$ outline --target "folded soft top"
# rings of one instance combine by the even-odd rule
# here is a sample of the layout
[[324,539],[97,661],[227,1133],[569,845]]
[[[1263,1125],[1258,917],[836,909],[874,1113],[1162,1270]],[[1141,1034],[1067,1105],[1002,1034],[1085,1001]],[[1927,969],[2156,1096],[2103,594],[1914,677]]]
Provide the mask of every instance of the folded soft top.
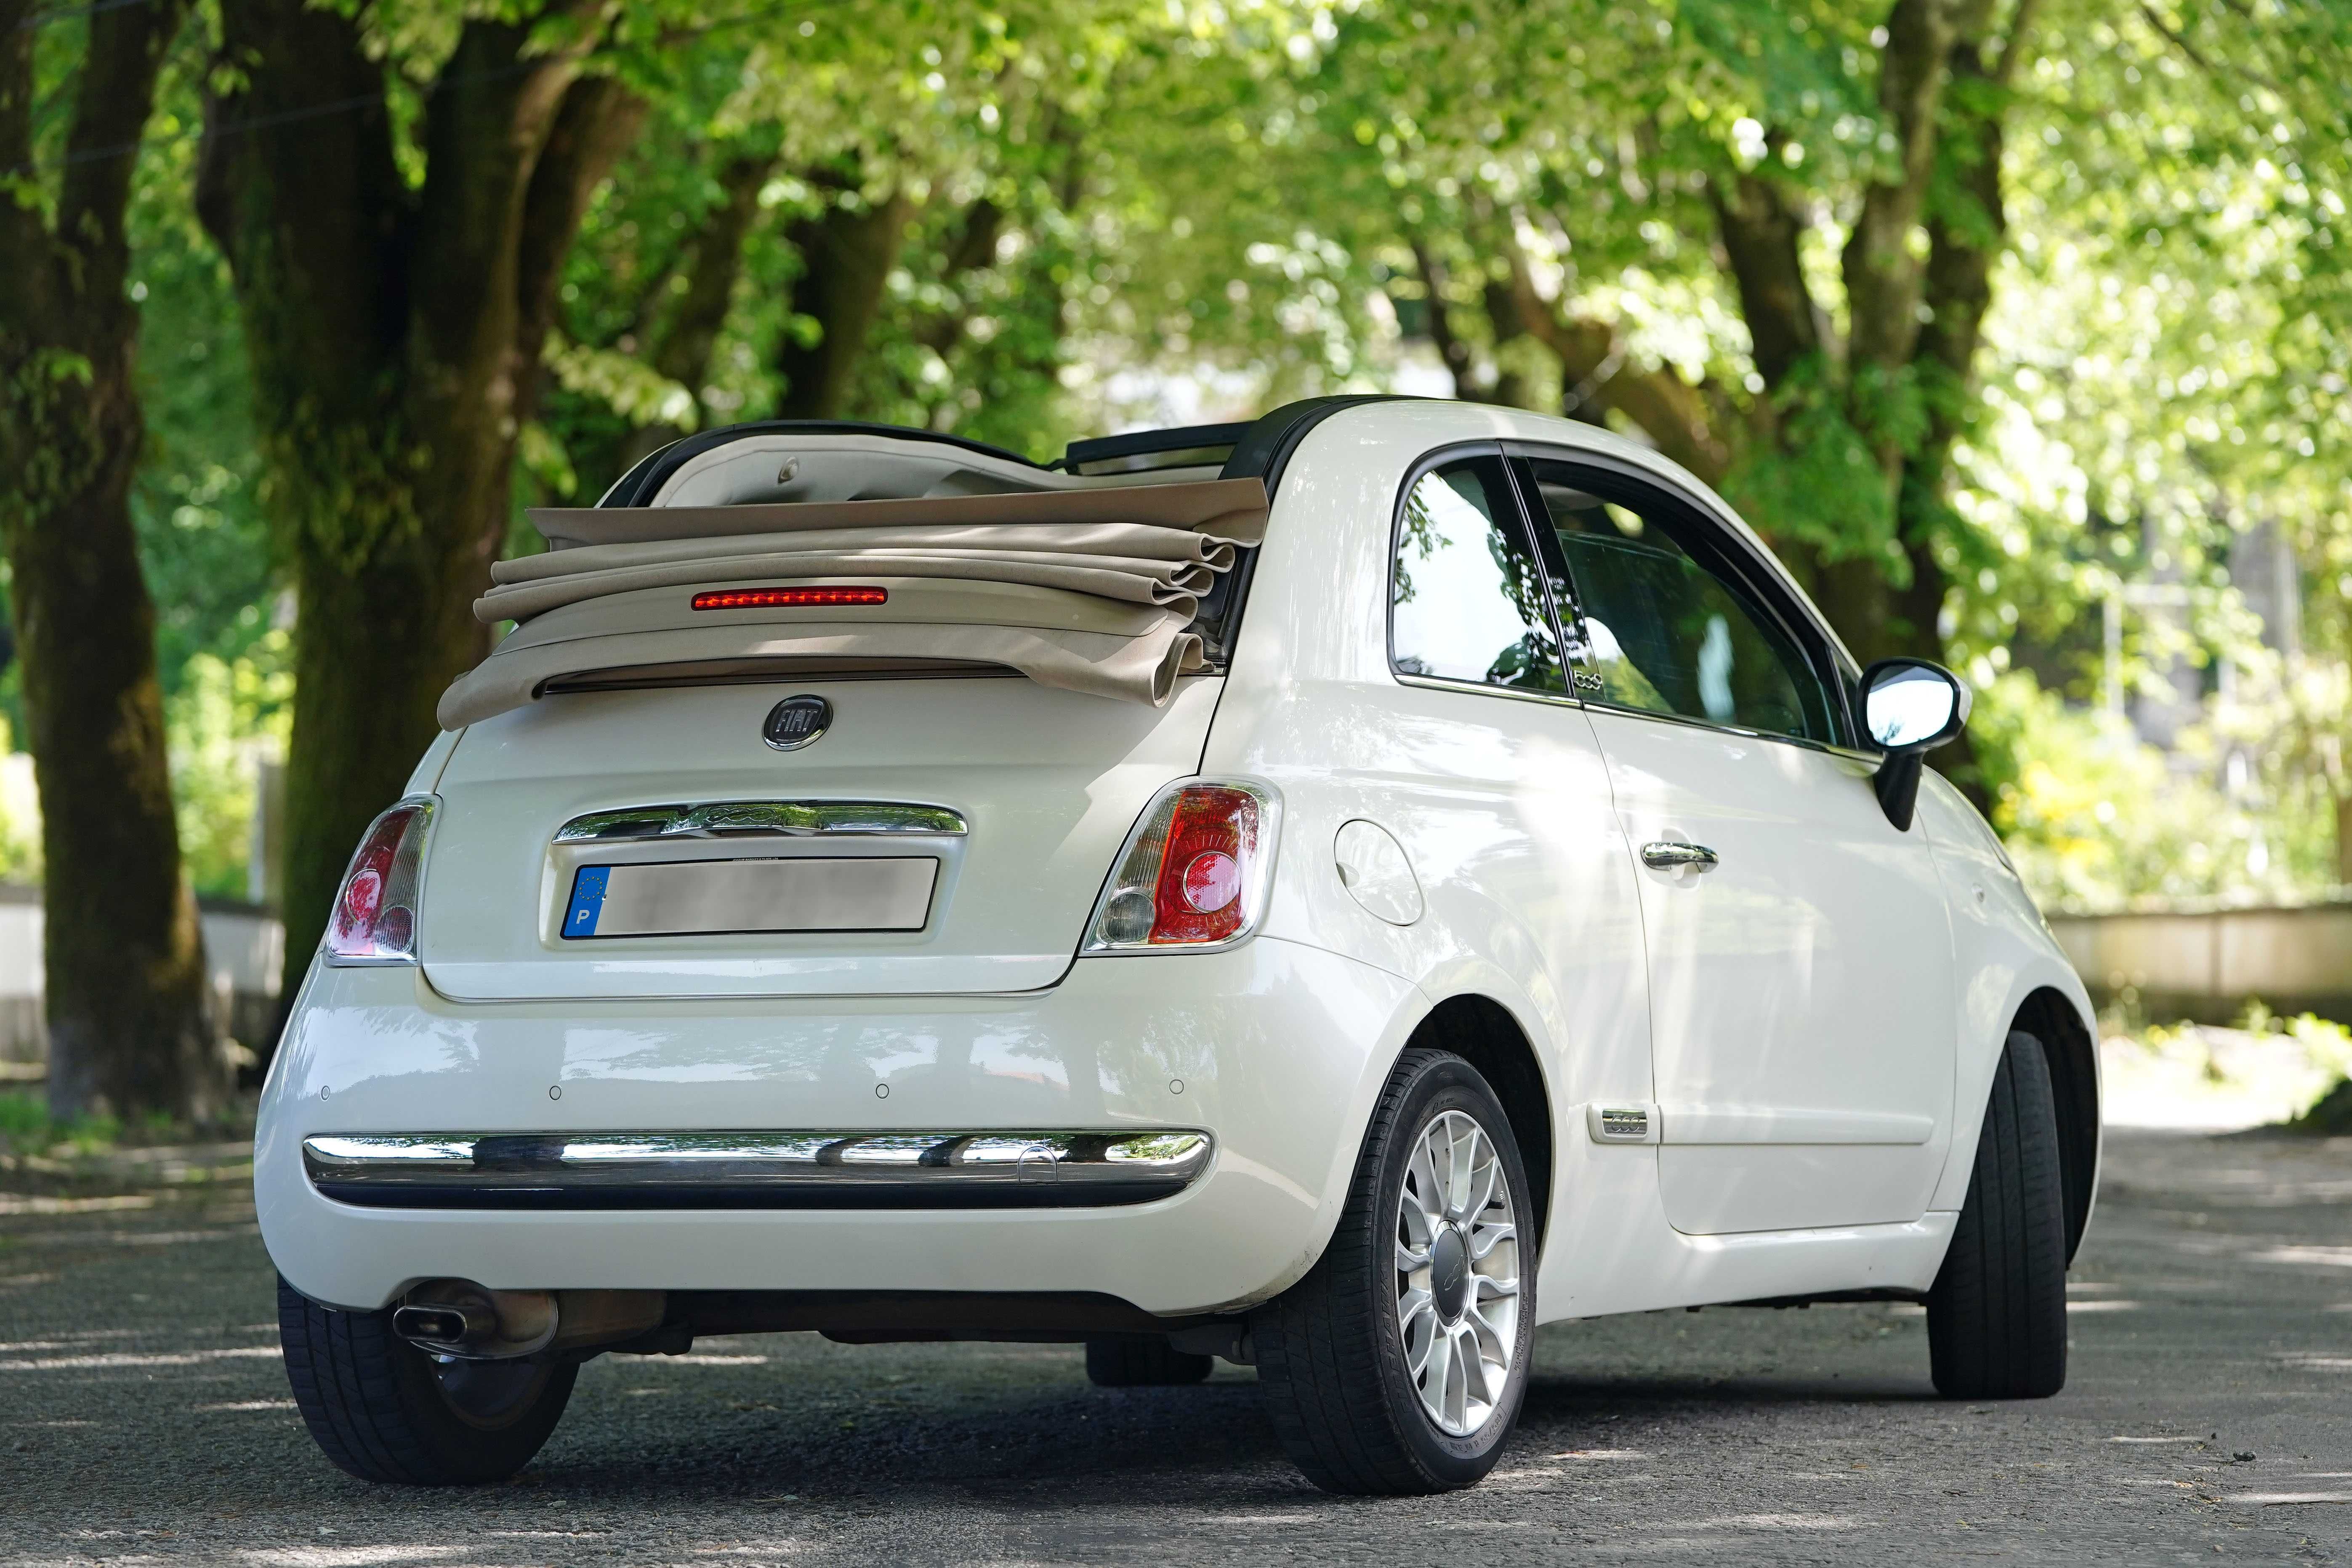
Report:
[[[881,660],[1011,667],[1044,685],[1155,705],[1167,701],[1176,674],[1202,667],[1202,641],[1187,630],[1201,594],[1234,564],[1236,549],[1262,541],[1268,505],[1265,485],[1254,478],[840,502],[532,510],[551,551],[494,565],[492,588],[474,606],[483,622],[518,621],[518,631],[443,695],[438,717],[450,729],[528,703],[568,677],[592,675],[609,685],[629,671],[772,664],[783,679],[794,660]],[[751,585],[786,587],[851,585],[882,588],[887,599],[877,605],[694,610],[684,589]]]

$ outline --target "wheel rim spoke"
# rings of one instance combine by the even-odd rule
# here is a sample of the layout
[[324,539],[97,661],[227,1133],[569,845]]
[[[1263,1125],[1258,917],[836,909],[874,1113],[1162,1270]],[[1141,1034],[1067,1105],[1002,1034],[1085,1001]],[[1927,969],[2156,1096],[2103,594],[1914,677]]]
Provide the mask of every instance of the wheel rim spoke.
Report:
[[1439,1332],[1432,1337],[1432,1353],[1426,1359],[1426,1371],[1421,1382],[1422,1396],[1432,1410],[1442,1414],[1446,1408],[1449,1375],[1452,1370],[1453,1344],[1451,1336]]
[[1516,1239],[1516,1227],[1508,1224],[1485,1224],[1475,1228],[1472,1232],[1469,1253],[1473,1262],[1483,1261],[1487,1259],[1500,1243]]
[[1482,1213],[1489,1205],[1500,1176],[1499,1161],[1489,1153],[1488,1157],[1470,1176],[1465,1185],[1469,1197],[1459,1211],[1451,1216],[1456,1219],[1465,1221]]

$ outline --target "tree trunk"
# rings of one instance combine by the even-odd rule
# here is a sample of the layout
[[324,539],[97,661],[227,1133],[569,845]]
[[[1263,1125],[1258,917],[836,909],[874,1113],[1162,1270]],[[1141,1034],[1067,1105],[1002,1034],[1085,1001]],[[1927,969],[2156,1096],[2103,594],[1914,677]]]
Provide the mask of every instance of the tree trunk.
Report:
[[[650,287],[669,304],[649,299],[639,307],[638,319],[646,322],[645,360],[657,373],[695,393],[698,426],[717,341],[731,309],[746,246],[759,214],[758,197],[776,164],[772,152],[742,152],[727,158],[717,173],[721,200],[708,212],[683,263],[684,290],[671,294],[675,270],[659,273]],[[690,427],[655,423],[626,432],[614,443],[600,443],[575,460],[607,485],[648,455],[688,433]]]
[[[527,47],[541,15],[468,22],[427,98],[418,135],[426,177],[415,192],[396,173],[383,72],[350,18],[293,0],[226,0],[221,10],[227,52],[245,65],[234,93],[212,105],[199,184],[199,211],[232,265],[252,361],[276,517],[292,555],[299,600],[294,725],[287,779],[285,994],[289,999],[310,962],[337,884],[365,822],[394,800],[437,728],[433,711],[444,688],[485,652],[488,632],[469,613],[511,516],[514,446],[534,393],[552,277],[593,191],[635,125],[610,135],[598,116],[641,114],[631,95],[601,89],[572,98],[584,42],[553,53]],[[561,117],[563,133],[546,171],[563,189],[533,184]],[[299,120],[300,137],[275,132]]]
[[[142,573],[128,498],[144,433],[135,374],[139,317],[125,293],[130,252],[124,232],[132,163],[111,150],[140,138],[152,108],[159,65],[184,16],[184,5],[161,0],[91,16],[53,230],[34,203],[0,203],[0,528],[7,551],[29,737],[43,808],[46,997],[51,1113],[209,1115],[226,1089],[194,904],[182,874],[155,658],[153,610]],[[0,0],[0,170],[31,164],[34,10],[20,0]]]
[[912,200],[897,191],[878,199],[861,199],[854,186],[818,217],[793,224],[787,235],[803,257],[803,270],[793,287],[793,311],[816,324],[814,340],[807,341],[789,328],[778,350],[777,363],[785,382],[776,416],[788,419],[841,418],[848,407],[857,361],[881,307],[888,273],[898,260],[902,236],[915,208]]
[[583,77],[571,82],[533,168],[526,193],[517,270],[519,311],[515,353],[515,420],[520,426],[537,418],[545,379],[542,352],[561,314],[561,290],[565,257],[597,190],[642,131],[652,106],[612,77]]

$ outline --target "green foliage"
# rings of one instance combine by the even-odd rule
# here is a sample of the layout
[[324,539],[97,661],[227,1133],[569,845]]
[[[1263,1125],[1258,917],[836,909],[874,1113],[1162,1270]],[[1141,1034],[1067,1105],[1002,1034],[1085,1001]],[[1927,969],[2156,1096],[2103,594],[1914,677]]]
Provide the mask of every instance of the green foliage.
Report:
[[138,369],[147,438],[132,503],[148,581],[159,612],[159,664],[167,693],[175,690],[185,660],[201,650],[230,658],[267,630],[273,554],[256,494],[262,473],[252,412],[250,369],[226,263],[203,233],[191,202],[199,143],[192,132],[202,123],[206,51],[200,29],[189,29],[178,41],[159,84],[156,120],[136,162],[127,224],[132,249],[130,294],[142,311]]
[[1801,362],[1770,400],[1780,440],[1749,446],[1727,479],[1723,492],[1768,538],[1803,545],[1828,561],[1860,558],[1879,561],[1897,586],[1908,580],[1909,568],[1895,545],[1895,518],[1873,439],[1916,440],[1916,400],[1892,393],[1892,400],[1906,402],[1910,410],[1877,431],[1860,429],[1850,420],[1819,354]]
[[1993,821],[2028,886],[2046,907],[2098,911],[2172,901],[2291,902],[2327,882],[2324,867],[2331,851],[2329,825],[2316,812],[2289,810],[2224,787],[2211,733],[2193,730],[2171,757],[2142,742],[2119,716],[2067,706],[2021,671],[1987,678],[1983,671],[1971,730],[1987,765],[1995,807]]
[[192,656],[182,672],[181,690],[167,706],[167,729],[183,861],[197,893],[240,899],[248,896],[248,866],[261,763],[282,761],[289,736],[292,705],[291,640],[285,630],[271,630],[232,662],[206,651]]
[[113,1146],[121,1134],[122,1123],[113,1115],[86,1115],[62,1124],[52,1119],[45,1098],[27,1091],[0,1092],[0,1154],[37,1155],[61,1151],[80,1154],[95,1153]]

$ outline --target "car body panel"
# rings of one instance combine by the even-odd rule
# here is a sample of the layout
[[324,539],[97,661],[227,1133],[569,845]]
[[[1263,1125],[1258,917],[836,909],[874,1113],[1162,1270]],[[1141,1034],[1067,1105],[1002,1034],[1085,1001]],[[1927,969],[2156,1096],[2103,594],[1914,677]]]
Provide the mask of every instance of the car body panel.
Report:
[[[436,992],[473,1000],[1024,991],[1051,985],[1068,967],[1108,865],[1147,801],[1168,781],[1196,771],[1219,681],[1189,677],[1163,709],[1052,690],[1020,678],[976,678],[711,685],[564,695],[470,726],[447,759],[425,875],[423,966]],[[935,857],[941,862],[929,920],[919,931],[768,934],[570,940],[559,934],[577,867],[586,864],[842,856]],[[556,830],[579,815],[667,803],[841,799],[944,806],[966,818],[968,834],[943,838],[710,839],[556,845]],[[762,719],[779,701],[807,693],[833,705],[832,726],[814,745],[781,752],[762,739]]]

